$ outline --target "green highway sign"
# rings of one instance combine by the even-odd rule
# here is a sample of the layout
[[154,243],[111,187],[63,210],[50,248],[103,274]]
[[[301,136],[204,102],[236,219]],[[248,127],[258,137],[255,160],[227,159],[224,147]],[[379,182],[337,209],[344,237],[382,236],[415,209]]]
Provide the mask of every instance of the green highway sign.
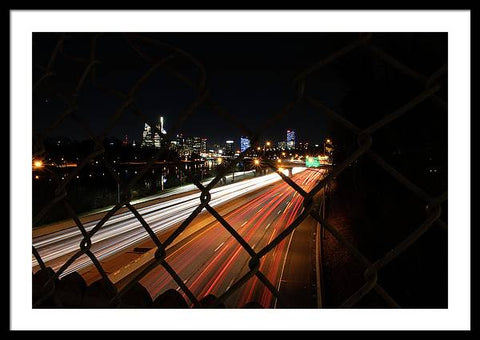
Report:
[[305,163],[306,167],[320,167],[320,161],[318,157],[306,157]]

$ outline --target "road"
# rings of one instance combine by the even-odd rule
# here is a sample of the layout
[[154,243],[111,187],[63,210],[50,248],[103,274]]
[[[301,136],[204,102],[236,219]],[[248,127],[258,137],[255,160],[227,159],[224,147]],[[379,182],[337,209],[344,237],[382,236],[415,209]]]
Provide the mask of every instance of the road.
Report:
[[[153,205],[171,199],[182,197],[182,196],[199,192],[199,191],[195,184],[187,184],[180,186],[166,189],[157,194],[132,200],[130,203],[136,207],[141,207]],[[37,227],[33,229],[33,238],[35,238],[57,232],[74,226],[74,222],[70,219],[68,220],[60,221]],[[102,216],[108,211],[113,208],[113,205],[101,208],[83,214],[79,214],[79,218],[84,224],[91,222],[97,223]],[[255,177],[255,170],[248,170],[227,174],[225,177],[226,182],[229,183]],[[212,177],[201,181],[201,184],[205,186],[214,178]],[[116,213],[121,213],[127,211],[127,208],[123,207]],[[225,185],[221,180],[215,187],[219,187]]]
[[[125,212],[111,217],[105,224],[92,238],[92,245],[91,250],[99,260],[104,261],[115,255],[119,255],[143,241],[148,240],[149,236],[140,223],[131,212]],[[142,207],[138,209],[139,212],[155,233],[161,234],[171,230],[188,217],[200,202],[199,193],[195,192],[181,197]],[[77,227],[70,227],[61,230],[34,238],[33,243],[45,263],[56,271],[74,252],[78,251],[82,236]],[[210,206],[219,207],[237,198],[245,196],[275,183],[281,179],[277,174],[273,173],[265,176],[258,177],[211,189],[211,197]],[[91,261],[87,256],[83,255],[76,260],[60,277],[64,276],[74,271],[80,271],[91,266]],[[86,231],[91,230],[100,220],[95,220],[84,224]],[[32,255],[32,267],[34,271],[39,268],[36,260]],[[303,168],[294,168],[294,174],[303,170]]]
[[[166,260],[198,299],[211,294],[219,297],[226,291],[248,271],[249,254],[219,222],[215,222],[167,251]],[[282,181],[224,217],[249,244],[257,252],[268,244],[302,212],[303,198],[286,183]],[[295,234],[291,234],[261,259],[260,270],[278,289],[282,289],[282,281],[288,257],[290,277],[311,267],[310,261],[306,264],[305,255],[287,257]],[[258,278],[253,277],[224,302],[229,308],[240,307],[251,301],[256,301],[266,308],[276,307],[277,300]],[[156,267],[140,281],[154,299],[168,289],[180,289],[163,267]],[[293,176],[292,179],[306,191],[311,190],[324,174],[324,170],[307,170]],[[296,253],[302,254],[302,242],[313,237],[313,230],[304,232],[294,246]],[[295,265],[302,269],[294,270]],[[310,249],[304,249],[307,255]]]

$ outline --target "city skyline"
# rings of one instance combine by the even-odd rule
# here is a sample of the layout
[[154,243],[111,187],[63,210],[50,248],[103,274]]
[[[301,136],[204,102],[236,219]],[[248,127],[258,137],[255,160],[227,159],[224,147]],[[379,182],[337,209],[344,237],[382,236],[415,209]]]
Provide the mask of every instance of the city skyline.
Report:
[[[133,138],[126,133],[122,139],[116,136],[109,136],[122,141],[122,145],[131,145],[135,147],[137,144],[143,148],[156,148],[167,147],[179,152],[183,157],[192,153],[203,153],[215,151],[222,149],[220,153],[224,152],[233,154],[245,151],[248,147],[252,146],[250,138],[242,135],[236,138],[226,137],[221,138],[217,136],[217,140],[213,140],[207,136],[199,134],[190,135],[186,135],[180,132],[173,136],[168,136],[166,129],[164,116],[158,116],[157,122],[155,131],[148,123],[144,123],[144,127],[139,139]],[[299,141],[297,137],[297,131],[293,129],[287,129],[284,133],[284,139],[277,140],[272,138],[260,138],[256,145],[268,145],[268,149],[276,150],[308,149],[308,145],[318,147],[329,138],[324,137],[317,143],[306,140]],[[65,136],[58,136],[55,138],[65,138]]]
[[[118,134],[106,136],[109,138],[114,138],[123,141],[127,137],[129,144],[134,142],[139,145],[141,145],[144,138],[144,134],[150,134],[157,136],[159,134],[153,131],[148,123],[143,123],[139,122],[138,127],[138,131],[131,129],[135,132],[119,132]],[[307,142],[313,144],[321,144],[328,134],[316,135],[312,141],[306,138],[298,140],[298,129],[285,129],[274,136],[259,136],[259,145],[269,141],[278,145],[278,143],[287,142],[287,138],[285,135],[287,131],[294,131],[295,141]],[[246,137],[241,133],[229,135],[224,135],[208,136],[204,134],[195,132],[187,134],[180,130],[176,135],[191,136],[207,138],[209,145],[218,144],[224,144],[226,140],[233,140],[236,145],[240,145],[242,137]],[[75,136],[59,133],[48,136],[53,139],[58,138],[68,138],[74,141],[81,141],[90,138],[87,136]],[[159,140],[155,141],[158,145]]]
[[[425,222],[447,226],[448,143],[447,52],[448,35],[443,33],[356,33],[199,33],[33,34],[33,53],[35,66],[33,106],[32,204],[33,208],[32,273],[37,283],[32,292],[33,306],[67,306],[71,301],[49,301],[41,282],[51,267],[62,284],[76,275],[86,288],[80,299],[69,306],[157,306],[172,298],[186,307],[271,308],[377,307],[447,306],[446,233],[427,233],[430,240],[421,252],[402,252],[408,241],[419,237]],[[391,295],[362,293],[372,265],[383,279],[377,283]],[[116,298],[100,300],[95,292],[109,283]],[[424,282],[424,290],[405,286],[401,273],[416,278],[415,287]],[[412,77],[409,67],[425,76],[426,82]],[[53,48],[55,76],[48,75]],[[359,272],[357,260],[368,259]],[[409,261],[391,261],[398,255]],[[346,259],[344,250],[355,256]],[[346,272],[365,275],[344,276]],[[392,266],[390,274],[382,266]]]
[[[162,40],[197,56],[200,62],[204,63],[208,76],[206,85],[219,101],[215,104],[253,133],[262,126],[284,106],[295,99],[290,90],[296,74],[309,64],[313,63],[319,55],[325,54],[336,42],[328,39],[320,46],[314,43],[327,34],[303,34],[299,41],[294,34],[234,34],[227,40],[224,35],[216,33],[202,34],[201,45],[196,34],[167,33],[149,35],[153,38]],[[109,130],[109,135],[122,139],[125,134],[139,142],[144,124],[154,120],[159,114],[165,116],[165,123],[171,127],[179,122],[181,116],[195,98],[189,88],[160,69],[143,86],[136,105],[142,114],[141,118],[131,110],[126,110]],[[60,94],[74,89],[81,68],[68,60],[58,58],[56,66],[60,69],[69,68],[69,72],[56,79],[55,83],[46,82],[36,94],[33,103],[33,130],[34,136],[48,129],[66,105]],[[102,68],[106,71],[97,73],[98,83],[105,87],[119,90],[128,88],[140,78],[145,69],[138,67],[138,58],[130,53],[124,54],[121,36],[114,34],[104,34],[101,39],[102,46],[106,48],[102,55]],[[239,125],[217,111],[205,102],[184,119],[176,132],[188,135],[208,135],[210,140],[215,143],[222,142],[225,137],[234,138],[246,134]],[[302,132],[300,138],[314,141],[315,137],[327,133],[326,119],[311,107],[300,105],[268,128],[261,131],[265,139],[283,140],[284,130],[291,128]],[[87,90],[82,93],[82,99],[76,108],[78,115],[89,122],[93,133],[99,135],[104,133],[103,128],[118,108],[118,98],[95,90],[87,83]],[[330,71],[325,73],[319,86],[322,98],[333,107],[339,106],[347,85],[337,72]],[[35,59],[41,64],[46,63],[60,35],[51,33],[33,34]],[[75,122],[68,116],[52,133],[65,135],[78,140],[86,137],[85,132],[77,128]],[[75,38],[68,45],[72,48],[82,48],[88,41],[88,36],[72,34]],[[355,38],[357,34],[339,34],[338,39],[346,42]],[[308,45],[310,52],[298,58],[295,51]],[[111,76],[112,69],[122,73],[121,79]],[[187,75],[198,79],[198,72],[189,71]],[[182,67],[191,67],[189,61],[183,61]],[[299,62],[295,65],[291,64],[292,57]],[[256,59],[250,52],[253,48],[256,52]],[[117,57],[118,52],[123,54],[121,61]]]

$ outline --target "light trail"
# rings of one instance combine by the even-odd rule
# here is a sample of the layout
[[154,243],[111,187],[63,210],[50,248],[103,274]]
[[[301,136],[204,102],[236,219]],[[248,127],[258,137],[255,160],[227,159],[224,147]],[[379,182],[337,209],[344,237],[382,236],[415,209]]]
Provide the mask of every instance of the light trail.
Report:
[[[221,295],[248,271],[248,263],[250,256],[234,237],[217,222],[210,226],[208,231],[202,233],[202,237],[196,239],[188,245],[170,253],[166,259],[169,264],[183,279],[187,280],[189,289],[200,299],[209,294]],[[286,183],[282,182],[224,217],[230,223],[249,245],[258,251],[270,242],[303,211],[303,197]],[[272,307],[274,302],[273,294],[254,276],[228,299],[228,307],[239,307],[252,300],[260,302],[266,307]],[[260,269],[274,285],[278,286],[283,271],[289,243],[292,238],[292,234],[281,242],[261,260]],[[151,296],[155,298],[168,289],[178,289],[178,286],[162,267],[157,267],[143,278],[140,283],[147,288]],[[324,172],[310,170],[297,175],[291,178],[305,190],[309,191],[323,176]],[[277,211],[283,212],[280,216]]]
[[[112,216],[91,239],[92,243],[91,250],[99,260],[105,259],[149,238],[149,236],[141,224],[130,211]],[[164,232],[179,224],[189,216],[200,204],[199,192],[138,209],[138,211],[155,233]],[[43,260],[55,270],[58,270],[64,261],[56,261],[79,250],[79,245],[84,237],[76,226],[53,233],[35,238],[33,243]],[[211,196],[210,206],[215,207],[279,181],[282,178],[275,173],[215,188],[210,190]],[[91,265],[91,261],[87,256],[83,255],[74,262],[60,277]],[[94,228],[99,220],[84,224],[87,232]],[[306,168],[293,168],[291,173],[295,174],[301,172]],[[38,266],[36,259],[32,255],[32,267]]]

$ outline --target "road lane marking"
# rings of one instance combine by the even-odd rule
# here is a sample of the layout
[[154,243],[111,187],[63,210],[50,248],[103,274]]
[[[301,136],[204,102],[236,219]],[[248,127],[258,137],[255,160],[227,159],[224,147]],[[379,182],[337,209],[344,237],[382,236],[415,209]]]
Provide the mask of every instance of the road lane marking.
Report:
[[270,226],[272,222],[271,222],[266,226],[265,230],[267,230],[269,226]]
[[245,221],[241,226],[242,227],[249,221]]
[[289,208],[292,203],[292,200],[290,200],[285,208],[285,211]]
[[[284,262],[283,263],[281,272],[278,285],[277,286],[277,291],[280,292],[280,287],[283,280],[282,278],[283,276],[287,258],[292,239],[293,239],[293,235],[296,229],[295,228],[291,234],[290,238],[285,254]],[[276,308],[277,303],[278,299],[277,298],[275,299],[274,308]]]
[[225,242],[225,241],[221,243],[214,251],[215,253],[221,246],[222,248],[222,246]]
[[279,210],[277,213],[277,215],[283,212],[281,211],[283,210]]
[[234,277],[230,282],[225,291],[228,291],[233,283],[235,279]]

